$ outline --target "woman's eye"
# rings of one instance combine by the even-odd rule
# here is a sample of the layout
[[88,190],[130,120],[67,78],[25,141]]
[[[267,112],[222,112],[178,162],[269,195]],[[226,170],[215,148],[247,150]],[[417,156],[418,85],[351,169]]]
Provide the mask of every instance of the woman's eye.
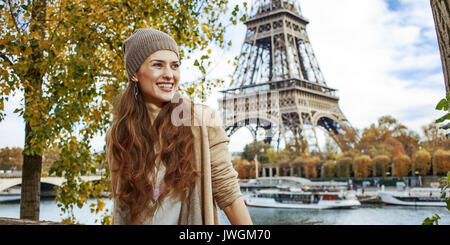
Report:
[[161,63],[154,63],[153,66],[157,67],[161,67],[162,66]]
[[179,67],[179,64],[174,64],[171,66],[175,69]]

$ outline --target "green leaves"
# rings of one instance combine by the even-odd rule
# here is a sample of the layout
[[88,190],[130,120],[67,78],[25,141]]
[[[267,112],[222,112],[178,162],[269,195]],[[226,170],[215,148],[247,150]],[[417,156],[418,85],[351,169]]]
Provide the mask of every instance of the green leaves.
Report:
[[441,123],[447,120],[450,120],[450,114],[448,113],[435,121],[437,122],[435,123]]
[[[442,187],[441,191],[442,197],[440,198],[445,198],[446,200],[446,207],[449,212],[450,210],[450,196],[447,196],[447,189],[450,188],[450,172],[447,172],[447,176],[443,177],[440,178],[439,181]],[[442,218],[437,214],[436,214],[431,217],[432,218],[427,217],[423,222],[422,225],[439,225],[438,221]]]
[[449,104],[447,100],[448,99],[442,99],[438,104],[436,107],[436,110],[448,110],[449,108]]
[[440,110],[447,111],[447,114],[436,120],[436,123],[441,123],[447,120],[450,120],[450,113],[448,113],[450,106],[450,93],[447,93],[446,98],[442,99],[438,104],[437,103],[436,110]]
[[440,178],[439,181],[440,183],[443,187],[441,191],[442,195],[442,198],[446,198],[446,207],[450,212],[450,196],[447,196],[447,191],[450,187],[450,172],[447,172],[447,176],[445,177]]
[[430,218],[427,217],[423,222],[422,225],[439,225],[438,221],[442,218],[437,214],[436,214],[434,215]]

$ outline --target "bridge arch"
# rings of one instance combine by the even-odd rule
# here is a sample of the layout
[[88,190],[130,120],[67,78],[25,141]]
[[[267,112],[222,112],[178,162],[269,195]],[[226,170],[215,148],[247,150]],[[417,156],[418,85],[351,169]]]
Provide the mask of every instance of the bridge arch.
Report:
[[[60,186],[66,181],[65,178],[59,177],[42,177],[40,182],[41,184],[41,189],[45,186],[44,190],[48,190],[50,186]],[[1,179],[0,177],[0,192],[2,192],[8,189],[16,186],[20,186],[22,183],[22,179],[20,178],[5,178]],[[101,180],[102,176],[81,176],[82,180],[87,182],[92,181],[97,181]]]

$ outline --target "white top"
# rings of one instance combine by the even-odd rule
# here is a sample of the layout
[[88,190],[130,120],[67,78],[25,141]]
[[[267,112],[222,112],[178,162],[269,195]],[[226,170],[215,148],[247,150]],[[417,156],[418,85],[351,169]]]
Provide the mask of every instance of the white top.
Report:
[[[177,225],[179,218],[181,210],[181,202],[179,198],[175,198],[170,196],[165,198],[161,204],[155,212],[154,216],[150,218],[146,223],[148,224],[161,225]],[[153,198],[156,199],[159,197],[160,188],[165,174],[165,166],[161,164],[159,168],[160,169],[156,169],[157,173],[157,186]]]

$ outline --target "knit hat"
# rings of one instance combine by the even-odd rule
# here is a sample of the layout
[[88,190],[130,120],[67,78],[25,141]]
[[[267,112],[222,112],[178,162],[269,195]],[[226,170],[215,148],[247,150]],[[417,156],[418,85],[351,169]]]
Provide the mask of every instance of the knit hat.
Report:
[[160,50],[169,50],[175,52],[179,58],[178,46],[174,39],[167,34],[161,31],[152,29],[138,29],[134,31],[130,37],[124,41],[123,46],[124,55],[125,59],[125,66],[130,82],[132,77],[139,69],[142,63],[153,53]]

